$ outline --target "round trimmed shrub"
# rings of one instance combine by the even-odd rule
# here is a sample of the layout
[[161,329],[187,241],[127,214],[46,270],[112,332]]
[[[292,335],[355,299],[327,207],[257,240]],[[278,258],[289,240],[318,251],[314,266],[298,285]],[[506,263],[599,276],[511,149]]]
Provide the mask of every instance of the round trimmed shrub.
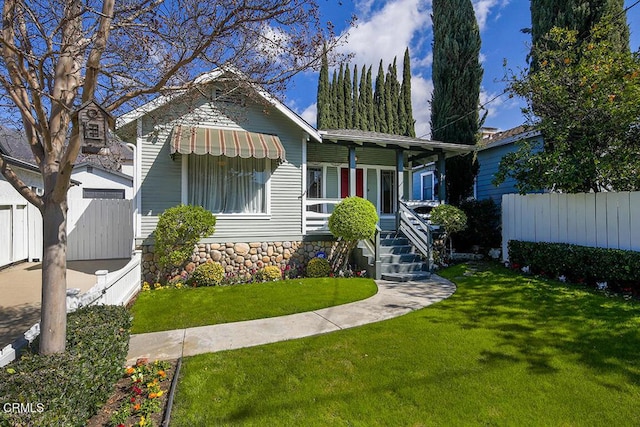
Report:
[[348,197],[341,201],[335,208],[329,219],[329,229],[334,236],[343,238],[344,240],[353,241],[368,239],[374,235],[378,218],[375,206],[367,200],[359,197]]
[[282,279],[282,273],[281,269],[277,266],[267,266],[257,272],[256,277],[257,281],[277,281]]
[[326,277],[330,275],[331,269],[330,263],[327,259],[323,258],[314,258],[309,261],[307,265],[306,270],[307,277],[312,277],[316,278],[321,277]]
[[449,234],[464,230],[467,226],[467,216],[462,210],[452,205],[446,204],[441,204],[432,209],[430,213],[430,219],[433,224],[439,225],[444,227],[445,231]]
[[189,260],[198,241],[202,238],[213,234],[215,230],[216,218],[213,214],[201,206],[180,205],[165,210],[159,217],[154,233],[155,243],[155,252],[160,254],[159,261],[160,266],[169,268],[178,266]]
[[218,263],[212,262],[208,262],[198,266],[192,274],[188,282],[192,286],[216,286],[220,285],[224,277],[224,268]]

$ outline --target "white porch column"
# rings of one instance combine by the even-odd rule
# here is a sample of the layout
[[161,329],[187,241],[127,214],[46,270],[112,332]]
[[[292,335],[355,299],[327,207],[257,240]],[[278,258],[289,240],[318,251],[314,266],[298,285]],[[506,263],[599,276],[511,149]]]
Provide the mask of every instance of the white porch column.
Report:
[[436,168],[437,168],[436,174],[438,181],[438,198],[440,203],[446,203],[446,170],[445,161],[446,157],[444,152],[439,152],[438,155],[437,164]]
[[404,197],[404,165],[403,150],[396,150],[396,161],[397,183],[397,200],[402,200]]
[[356,158],[355,147],[349,146],[348,158],[349,176],[349,196],[351,197],[356,196]]

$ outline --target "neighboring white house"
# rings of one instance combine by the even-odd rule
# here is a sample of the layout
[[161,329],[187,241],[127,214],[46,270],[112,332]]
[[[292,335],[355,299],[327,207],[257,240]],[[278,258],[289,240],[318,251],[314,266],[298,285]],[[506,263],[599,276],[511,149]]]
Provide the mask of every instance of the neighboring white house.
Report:
[[[81,156],[73,170],[69,192],[68,235],[68,260],[83,259],[117,258],[128,257],[132,246],[133,230],[130,202],[133,198],[133,177],[117,170],[132,170],[133,152],[123,144],[118,144],[110,157],[98,156]],[[0,267],[24,260],[32,261],[39,260],[42,255],[42,218],[39,210],[25,200],[0,173],[0,249]],[[34,164],[31,151],[19,132],[0,127],[0,154],[21,180],[39,195],[43,194],[44,188],[39,168]],[[109,201],[110,205],[99,199],[122,199]],[[104,231],[107,226],[117,230]]]
[[133,180],[132,176],[121,172],[107,169],[105,167],[92,163],[86,162],[75,165],[72,172],[72,178],[81,184],[77,186],[73,186],[69,189],[68,196],[71,199],[127,199],[129,200],[133,198]]

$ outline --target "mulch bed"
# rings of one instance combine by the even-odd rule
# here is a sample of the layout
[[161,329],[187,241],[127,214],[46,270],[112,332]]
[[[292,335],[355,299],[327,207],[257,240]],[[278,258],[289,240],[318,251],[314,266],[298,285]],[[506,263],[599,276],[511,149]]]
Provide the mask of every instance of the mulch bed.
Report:
[[[126,402],[130,397],[130,390],[132,383],[131,379],[127,377],[122,377],[116,384],[112,395],[103,407],[99,409],[97,414],[90,419],[87,423],[87,427],[109,427],[113,425],[110,422],[112,414],[121,408],[122,404]],[[178,360],[169,360],[170,367],[165,370],[166,376],[166,380],[160,383],[160,387],[163,392],[162,396],[158,397],[160,401],[162,410],[158,413],[154,413],[147,422],[151,421],[153,426],[161,426],[163,421],[169,399],[169,392],[176,370]],[[125,425],[128,426],[139,423],[139,417],[130,416]]]

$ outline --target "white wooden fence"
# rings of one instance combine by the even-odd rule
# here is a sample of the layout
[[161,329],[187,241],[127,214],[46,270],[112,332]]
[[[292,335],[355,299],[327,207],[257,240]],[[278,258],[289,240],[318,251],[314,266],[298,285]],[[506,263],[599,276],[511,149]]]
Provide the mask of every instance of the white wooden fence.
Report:
[[504,260],[508,259],[507,244],[509,240],[540,242],[568,243],[586,246],[640,251],[640,192],[610,192],[600,193],[559,194],[555,193],[525,195],[507,194],[502,197],[502,251]]
[[[133,242],[133,221],[132,200],[104,199],[70,199],[67,224],[67,257],[68,261],[81,260],[129,258]],[[0,243],[0,267],[22,260],[42,260],[42,218],[40,212],[32,204],[22,203],[23,204],[0,205]]]
[[[68,289],[66,303],[68,313],[76,310],[81,307],[92,305],[126,305],[141,288],[141,265],[142,255],[141,251],[135,250],[128,264],[120,270],[110,273],[105,270],[96,271],[96,283],[90,290],[80,295],[78,290]],[[40,324],[36,323],[13,343],[0,350],[0,367],[4,366],[14,360],[19,350],[29,343],[33,342],[40,332]]]

